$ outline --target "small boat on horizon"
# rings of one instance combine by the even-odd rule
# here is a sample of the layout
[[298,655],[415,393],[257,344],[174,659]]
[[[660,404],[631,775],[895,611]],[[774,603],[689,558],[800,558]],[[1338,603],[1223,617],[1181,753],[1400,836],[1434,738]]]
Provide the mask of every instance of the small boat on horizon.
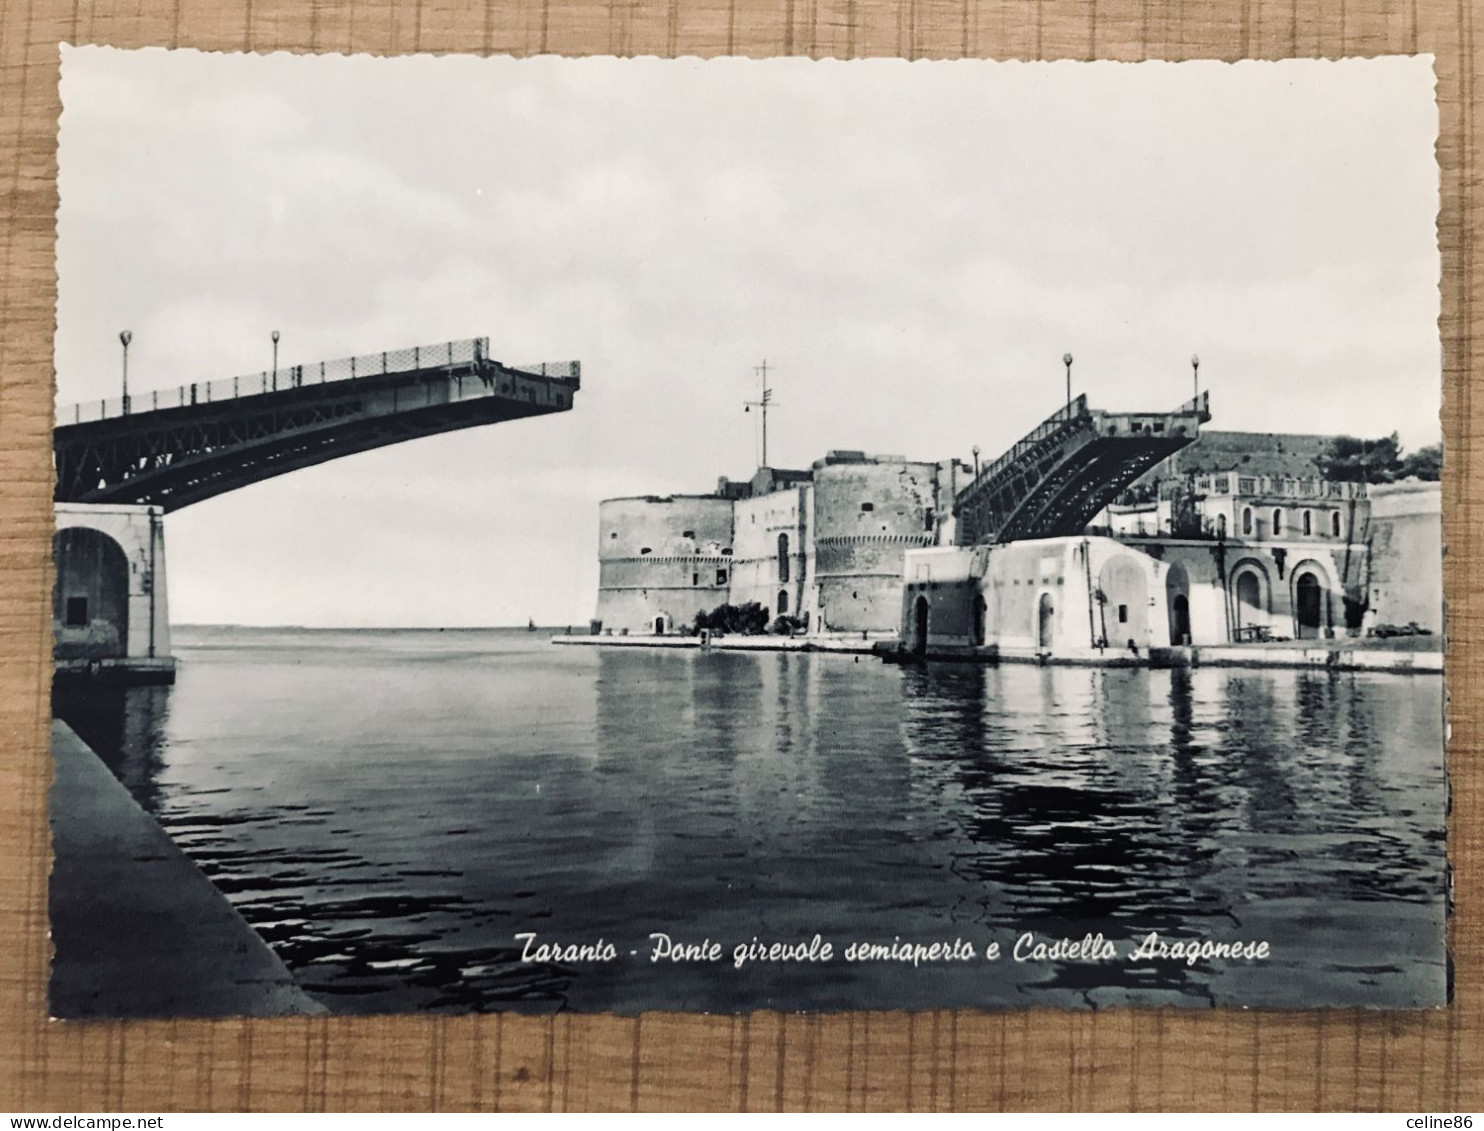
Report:
[[533,618],[528,618],[527,632],[533,632],[537,631],[537,626]]

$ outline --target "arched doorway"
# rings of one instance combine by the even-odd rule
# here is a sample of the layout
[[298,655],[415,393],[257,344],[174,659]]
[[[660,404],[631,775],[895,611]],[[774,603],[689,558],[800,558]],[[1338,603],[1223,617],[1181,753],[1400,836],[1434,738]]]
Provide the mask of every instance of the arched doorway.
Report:
[[58,659],[98,659],[124,657],[128,654],[129,568],[127,557],[120,544],[108,535],[89,527],[69,527],[56,533],[53,540],[56,579],[54,591],[54,650]]
[[1322,635],[1321,629],[1324,625],[1324,590],[1319,578],[1313,571],[1305,571],[1295,579],[1295,608],[1296,634],[1299,639],[1316,639]]
[[926,596],[918,596],[914,606],[914,621],[913,652],[919,655],[924,655],[927,649],[929,621],[929,604]]
[[1039,651],[1047,652],[1051,651],[1055,625],[1055,613],[1053,601],[1050,593],[1043,593],[1040,598],[1038,609],[1038,625],[1037,642]]
[[973,605],[973,633],[972,638],[975,646],[983,646],[986,641],[986,629],[987,607],[986,602],[982,594],[976,594]]
[[654,627],[654,635],[665,635],[665,617],[661,615],[655,618]]
[[788,614],[789,610],[789,593],[785,590],[780,590],[777,596],[777,610],[779,616],[784,616]]
[[1236,573],[1233,583],[1234,606],[1233,611],[1233,624],[1238,641],[1252,634],[1244,631],[1259,626],[1265,626],[1268,622],[1263,590],[1263,579],[1255,567],[1249,567]]
[[1184,567],[1177,563],[1170,566],[1166,576],[1166,600],[1170,643],[1176,647],[1191,643],[1191,628],[1189,610],[1189,580]]
[[1181,645],[1188,645],[1191,641],[1190,624],[1188,600],[1185,594],[1181,593],[1175,596],[1170,605],[1170,620],[1172,644]]

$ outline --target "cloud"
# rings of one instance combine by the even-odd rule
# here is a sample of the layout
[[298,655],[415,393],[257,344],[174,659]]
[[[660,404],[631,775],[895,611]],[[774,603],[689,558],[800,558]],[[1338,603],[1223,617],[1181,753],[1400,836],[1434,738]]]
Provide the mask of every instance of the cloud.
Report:
[[1199,351],[1221,427],[1376,434],[1398,429],[1410,447],[1436,439],[1440,401],[1433,82],[1426,60],[1149,65],[855,62],[240,56],[85,48],[64,53],[57,361],[62,402],[117,393],[119,329],[132,328],[131,389],[258,371],[270,363],[269,330],[280,329],[284,364],[481,334],[507,362],[581,358],[585,383],[573,413],[397,446],[258,485],[170,517],[172,608],[180,619],[323,623],[489,623],[489,617],[580,623],[592,612],[597,500],[609,495],[698,489],[750,471],[757,449],[754,365],[769,358],[780,408],[769,420],[775,462],[804,466],[833,446],[938,458],[1006,447],[1062,401],[1062,352],[1075,353],[1074,383],[1108,406],[1163,407],[1189,396],[1189,354]]

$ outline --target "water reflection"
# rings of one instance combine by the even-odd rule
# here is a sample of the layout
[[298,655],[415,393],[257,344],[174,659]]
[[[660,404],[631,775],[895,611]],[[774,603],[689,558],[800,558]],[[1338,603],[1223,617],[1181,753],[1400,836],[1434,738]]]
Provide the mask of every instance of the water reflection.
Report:
[[[1443,985],[1441,682],[1393,676],[1223,670],[1171,671],[942,665],[896,668],[847,656],[553,648],[518,634],[379,634],[270,633],[220,630],[182,639],[179,685],[57,700],[57,706],[295,970],[306,986],[339,1009],[734,1009],[1191,1003],[1408,1005],[1436,1001]],[[1101,933],[1125,950],[1148,930],[1179,937],[1272,939],[1268,964],[986,963],[916,970],[885,964],[673,968],[644,962],[650,931],[727,943],[777,939],[998,941],[1008,951],[1021,931],[1057,938]],[[518,931],[564,941],[614,940],[624,959],[609,966],[521,962]]]

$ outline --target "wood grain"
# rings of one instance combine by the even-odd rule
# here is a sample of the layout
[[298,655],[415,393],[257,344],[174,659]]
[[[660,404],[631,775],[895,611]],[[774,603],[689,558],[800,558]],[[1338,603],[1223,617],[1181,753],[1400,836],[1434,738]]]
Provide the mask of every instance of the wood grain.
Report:
[[[10,0],[0,8],[0,198],[3,202],[3,289],[0,298],[0,706],[0,1109],[47,1111],[458,1109],[1303,1109],[1477,1110],[1484,1106],[1484,952],[1480,731],[1484,718],[1484,650],[1480,649],[1484,550],[1474,385],[1480,335],[1480,54],[1471,0],[1216,0],[1069,0],[1035,3],[886,0],[257,0]],[[1438,1013],[1176,1011],[872,1014],[825,1016],[474,1017],[63,1024],[45,1020],[49,649],[50,443],[59,55],[60,42],[241,51],[560,53],[1146,59],[1323,57],[1425,52],[1436,56],[1440,118],[1442,309],[1445,375],[1447,590],[1450,612],[1452,851],[1458,909],[1452,932],[1457,1002]]]

